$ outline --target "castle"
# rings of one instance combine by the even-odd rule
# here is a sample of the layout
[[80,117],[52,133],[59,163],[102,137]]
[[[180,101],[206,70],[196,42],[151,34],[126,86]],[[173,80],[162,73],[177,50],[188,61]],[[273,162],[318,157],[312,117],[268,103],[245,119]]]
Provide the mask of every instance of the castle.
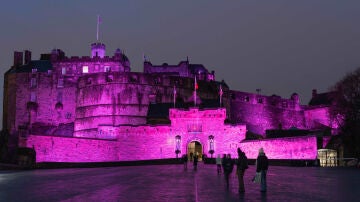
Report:
[[[14,64],[5,74],[4,85],[4,101],[3,126],[16,141],[17,146],[32,148],[36,151],[36,162],[87,162],[126,161],[171,158],[186,154],[195,153],[210,156],[226,153],[236,156],[236,148],[240,147],[250,158],[256,158],[258,149],[262,146],[270,159],[317,159],[318,150],[325,147],[331,135],[336,133],[337,125],[331,121],[327,105],[317,103],[310,106],[300,104],[299,95],[295,93],[288,99],[276,95],[266,96],[259,93],[250,93],[233,90],[223,81],[216,81],[214,71],[209,72],[207,68],[200,64],[191,64],[188,60],[182,61],[177,65],[153,65],[149,60],[144,60],[144,69],[142,73],[132,72],[129,58],[118,48],[112,56],[107,56],[105,43],[92,43],[91,48],[91,56],[79,57],[68,57],[61,49],[54,49],[48,54],[42,54],[39,60],[32,60],[30,51],[14,52]],[[317,93],[313,91],[313,98],[317,98]]]

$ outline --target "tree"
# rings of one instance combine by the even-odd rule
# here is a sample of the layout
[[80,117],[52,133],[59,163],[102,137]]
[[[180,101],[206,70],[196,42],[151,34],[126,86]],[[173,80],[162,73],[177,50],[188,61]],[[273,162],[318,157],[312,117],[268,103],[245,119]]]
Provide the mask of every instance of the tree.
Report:
[[360,67],[356,70],[348,74],[341,80],[334,85],[332,89],[334,92],[332,99],[333,99],[333,104],[330,111],[331,118],[336,121],[341,131],[340,132],[343,138],[343,142],[345,149],[345,155],[355,157],[353,156],[360,157]]

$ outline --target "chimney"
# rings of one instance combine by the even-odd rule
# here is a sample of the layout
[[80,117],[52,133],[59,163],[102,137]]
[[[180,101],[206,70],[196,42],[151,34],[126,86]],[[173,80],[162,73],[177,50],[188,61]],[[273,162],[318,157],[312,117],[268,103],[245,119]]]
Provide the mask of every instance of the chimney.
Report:
[[314,89],[312,91],[312,97],[315,98],[313,97],[317,96],[317,91],[318,90]]
[[23,65],[23,52],[14,51],[14,61],[13,65],[16,67]]
[[25,50],[25,55],[24,64],[29,64],[31,60],[31,51],[27,50]]

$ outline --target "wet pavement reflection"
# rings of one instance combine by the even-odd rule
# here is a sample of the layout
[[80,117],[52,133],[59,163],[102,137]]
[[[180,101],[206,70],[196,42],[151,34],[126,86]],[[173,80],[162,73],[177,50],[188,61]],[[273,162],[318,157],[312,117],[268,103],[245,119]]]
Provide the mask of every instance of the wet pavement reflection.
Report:
[[242,194],[238,194],[238,184],[235,169],[231,176],[230,187],[227,191],[223,175],[217,175],[216,165],[205,165],[200,163],[197,171],[192,170],[190,164],[187,171],[183,170],[183,165],[164,165],[94,168],[62,169],[35,170],[25,171],[0,171],[0,201],[135,201],[173,201],[196,202],[201,201],[205,202],[218,201],[359,201],[360,181],[360,169],[352,168],[329,168],[307,167],[290,167],[270,166],[268,173],[268,192],[262,195],[258,184],[254,184],[251,180],[255,173],[255,169],[253,165],[246,171],[244,179],[246,192]]

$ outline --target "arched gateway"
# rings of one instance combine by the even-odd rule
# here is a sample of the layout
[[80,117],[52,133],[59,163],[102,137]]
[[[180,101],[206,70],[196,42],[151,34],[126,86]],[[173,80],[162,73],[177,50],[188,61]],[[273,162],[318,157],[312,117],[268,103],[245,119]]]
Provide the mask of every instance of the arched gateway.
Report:
[[187,154],[189,159],[192,160],[193,156],[197,154],[199,158],[198,160],[201,161],[202,159],[203,152],[203,148],[202,144],[198,141],[192,141],[188,143],[187,150]]

